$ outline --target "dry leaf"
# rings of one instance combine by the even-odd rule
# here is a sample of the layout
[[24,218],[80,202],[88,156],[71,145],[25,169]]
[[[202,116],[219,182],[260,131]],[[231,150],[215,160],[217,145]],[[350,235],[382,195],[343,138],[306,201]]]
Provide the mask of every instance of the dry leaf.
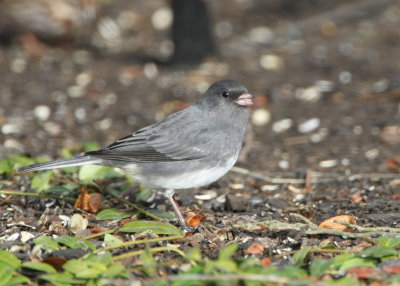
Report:
[[373,276],[377,275],[377,272],[375,268],[371,267],[355,267],[357,268],[352,268],[348,270],[347,269],[347,273],[356,277],[359,279],[366,279]]
[[260,260],[261,265],[266,266],[268,266],[272,264],[272,262],[271,258],[267,257],[265,257]]
[[62,266],[66,263],[67,260],[63,258],[57,257],[44,257],[42,260],[43,263],[46,263],[54,267],[57,271],[61,271],[62,270]]
[[71,232],[75,234],[81,231],[86,229],[88,225],[88,220],[80,215],[81,214],[74,214],[71,219],[70,226],[70,228]]
[[350,201],[352,203],[359,203],[366,202],[366,201],[361,194],[361,191],[357,191],[357,192],[352,195],[351,194]]
[[92,193],[90,195],[88,203],[89,211],[93,213],[97,213],[100,209],[101,208],[102,198],[103,198],[101,194],[97,193]]
[[245,253],[250,254],[262,254],[264,251],[264,247],[261,243],[253,242],[245,251]]
[[341,231],[348,231],[350,232],[351,230],[352,229],[347,226],[339,223],[342,222],[343,222],[351,224],[355,224],[356,222],[356,217],[349,215],[339,215],[341,216],[336,216],[328,219],[322,222],[319,226],[319,227],[324,228],[333,229]]
[[74,206],[74,208],[78,208],[84,210],[84,211],[88,211],[90,210],[89,205],[90,194],[87,192],[87,188],[82,186],[80,194],[78,197]]
[[187,224],[191,227],[198,227],[201,223],[204,218],[204,216],[197,214],[191,216],[186,219]]
[[382,267],[383,271],[388,272],[386,273],[396,274],[400,274],[400,266],[393,266],[387,265]]

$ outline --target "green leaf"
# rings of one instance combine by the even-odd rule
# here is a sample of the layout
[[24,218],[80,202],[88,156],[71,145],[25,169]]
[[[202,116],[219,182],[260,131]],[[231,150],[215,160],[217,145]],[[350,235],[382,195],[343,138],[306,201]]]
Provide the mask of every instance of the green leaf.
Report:
[[343,286],[353,286],[362,285],[357,279],[356,277],[351,277],[347,276],[336,280],[332,280],[324,281],[324,284],[328,285]]
[[96,215],[99,220],[104,220],[123,219],[129,217],[131,217],[136,212],[123,210],[112,208],[109,209],[106,209],[101,211]]
[[8,266],[4,267],[0,267],[0,280],[2,284],[0,285],[7,285],[10,280],[11,280],[13,273],[13,271],[14,269]]
[[68,184],[64,185],[60,185],[52,186],[48,189],[44,192],[55,195],[65,195],[72,194],[78,187],[78,185]]
[[299,250],[293,255],[293,259],[295,263],[299,265],[304,263],[304,261],[307,256],[309,251],[310,251],[311,247],[309,246],[305,246]]
[[83,148],[85,152],[93,151],[101,149],[101,147],[97,142],[93,141],[88,141],[84,143]]
[[42,245],[42,248],[46,250],[58,250],[60,249],[58,244],[53,238],[44,236],[42,236],[37,238],[32,242],[36,245]]
[[318,258],[314,258],[310,265],[310,272],[311,276],[321,277],[329,268],[332,265],[333,261],[331,260]]
[[91,250],[95,250],[95,246],[89,241],[82,238],[68,236],[64,235],[65,236],[60,236],[56,238],[55,239],[56,242],[63,244],[71,248],[88,248]]
[[78,278],[97,278],[101,276],[101,274],[107,270],[107,266],[101,262],[82,260],[74,259],[72,259],[68,261],[63,265],[63,269],[73,274]]
[[351,259],[346,261],[341,265],[340,270],[342,271],[357,267],[357,268],[364,267],[375,267],[375,265],[374,261],[370,259],[360,258],[353,258]]
[[394,238],[383,236],[381,237],[379,237],[378,240],[379,245],[389,247],[395,247],[399,245],[400,245],[400,238]]
[[9,156],[9,161],[12,166],[12,169],[15,169],[23,166],[30,165],[35,163],[35,161],[30,158],[29,157],[17,154],[13,154]]
[[154,232],[156,234],[165,234],[178,235],[182,234],[180,230],[174,226],[168,223],[163,222],[151,221],[132,221],[122,226],[119,230],[122,232],[136,232],[134,233],[150,230]]
[[[31,282],[30,279],[25,276],[18,274],[16,275],[14,275],[6,284],[2,284],[0,285],[10,286],[15,285],[19,285],[29,283]],[[1,277],[0,280],[2,283]]]
[[142,185],[140,186],[140,190],[135,196],[136,200],[139,201],[146,201],[152,196],[153,192],[154,191]]
[[10,160],[5,159],[1,159],[0,162],[0,174],[6,174],[10,175],[12,171],[11,165],[9,161]]
[[218,256],[218,260],[224,261],[228,260],[228,261],[232,259],[232,257],[236,252],[238,248],[238,245],[232,243],[224,247],[220,252]]
[[13,254],[4,250],[0,250],[0,266],[7,266],[12,268],[13,269],[17,269],[21,267],[21,263],[19,259]]
[[354,257],[354,255],[352,254],[341,254],[332,259],[332,266],[335,267],[339,267],[344,263],[349,260],[353,259]]
[[49,188],[49,184],[50,180],[53,176],[53,172],[52,171],[48,171],[36,175],[33,179],[31,183],[31,187],[39,192],[43,191]]
[[84,284],[85,280],[75,278],[71,273],[65,272],[61,272],[63,273],[58,273],[41,275],[40,278],[49,282],[55,285],[62,286],[69,286],[72,284]]
[[200,262],[202,259],[201,253],[200,249],[196,248],[191,248],[187,253],[187,259],[190,261]]
[[25,262],[21,265],[25,268],[31,269],[47,273],[55,273],[57,272],[54,267],[46,263],[38,262],[39,261],[32,262],[34,261],[27,261],[29,262]]
[[115,177],[121,177],[121,174],[116,172],[112,167],[101,166],[95,165],[85,165],[81,167],[79,171],[79,175],[78,175],[80,180],[86,183],[88,183],[94,180]]
[[161,211],[163,210],[154,209],[150,209],[147,211],[160,217],[162,217],[167,219],[171,219],[175,218],[175,215],[169,212]]
[[99,262],[103,264],[108,265],[112,262],[112,256],[110,252],[106,252],[101,254],[95,255],[89,255],[89,257],[84,260],[88,260],[87,261]]
[[124,242],[120,239],[114,236],[109,234],[105,234],[104,239],[105,244],[108,246],[110,245],[123,243]]
[[124,266],[120,264],[116,263],[109,266],[108,266],[106,271],[102,273],[102,277],[107,278],[116,278],[118,277],[129,278],[129,275],[127,274]]
[[380,258],[390,256],[396,256],[400,254],[399,251],[387,246],[377,245],[378,246],[373,246],[366,249],[365,249],[358,254],[362,257]]
[[285,277],[287,278],[296,279],[303,279],[308,276],[305,270],[299,267],[291,265],[285,265],[282,272],[281,270],[280,273],[280,274]]

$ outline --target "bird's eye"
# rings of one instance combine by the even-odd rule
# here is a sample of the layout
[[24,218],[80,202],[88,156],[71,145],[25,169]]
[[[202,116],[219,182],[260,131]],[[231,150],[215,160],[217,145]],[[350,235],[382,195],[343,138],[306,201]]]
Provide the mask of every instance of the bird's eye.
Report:
[[225,97],[229,97],[230,95],[228,92],[224,91],[223,93],[222,91],[222,96]]

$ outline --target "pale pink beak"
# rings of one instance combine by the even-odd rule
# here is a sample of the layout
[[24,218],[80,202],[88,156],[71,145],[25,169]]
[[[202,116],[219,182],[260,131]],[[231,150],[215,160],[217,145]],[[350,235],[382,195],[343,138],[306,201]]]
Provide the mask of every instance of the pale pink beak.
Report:
[[250,94],[246,93],[239,96],[235,101],[238,105],[243,106],[249,106],[253,104],[252,98],[254,97]]

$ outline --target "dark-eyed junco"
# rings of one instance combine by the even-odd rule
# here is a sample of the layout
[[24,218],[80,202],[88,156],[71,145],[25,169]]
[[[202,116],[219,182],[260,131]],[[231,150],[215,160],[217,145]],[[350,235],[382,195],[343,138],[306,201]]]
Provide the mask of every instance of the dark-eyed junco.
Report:
[[148,187],[166,189],[166,195],[170,200],[181,224],[186,227],[185,222],[173,199],[174,190],[200,187],[212,183],[227,173],[237,160],[244,136],[249,116],[248,106],[252,104],[252,97],[244,86],[234,80],[223,80],[213,84],[198,102],[188,108],[170,115],[162,121],[139,130],[113,143],[104,149],[96,151],[87,152],[83,155],[71,158],[36,164],[20,168],[17,172],[24,172],[93,164],[117,167],[129,174]]

